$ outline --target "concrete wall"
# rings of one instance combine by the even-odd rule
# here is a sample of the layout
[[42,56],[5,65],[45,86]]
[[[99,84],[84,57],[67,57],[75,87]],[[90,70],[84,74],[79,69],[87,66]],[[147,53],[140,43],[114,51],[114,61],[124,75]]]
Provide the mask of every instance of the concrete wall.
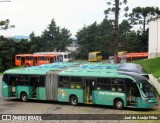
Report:
[[159,94],[160,94],[160,84],[157,79],[158,78],[155,78],[151,73],[149,76],[150,80],[153,84]]
[[149,43],[148,50],[149,54],[148,58],[151,58],[160,57],[160,20],[155,20],[157,21],[153,21],[149,23],[149,42],[148,45]]

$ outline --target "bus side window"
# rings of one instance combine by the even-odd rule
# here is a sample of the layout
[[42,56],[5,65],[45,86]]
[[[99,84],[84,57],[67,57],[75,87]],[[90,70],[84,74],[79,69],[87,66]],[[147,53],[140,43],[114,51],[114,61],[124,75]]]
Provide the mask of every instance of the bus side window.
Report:
[[6,74],[4,74],[2,80],[4,82],[7,84],[9,84],[8,77],[8,75]]
[[29,82],[28,75],[21,75],[20,79],[17,81],[17,84],[20,85],[29,85]]
[[49,58],[47,57],[43,57],[43,61],[49,61]]
[[124,79],[118,78],[114,78],[116,79],[112,79],[111,90],[114,91],[123,92],[124,90]]
[[58,87],[70,88],[70,83],[71,85],[70,81],[70,77],[66,76],[60,76],[59,78]]
[[81,83],[82,85],[82,81],[81,77],[71,77],[71,88],[75,88],[79,89],[83,87],[82,86]]
[[37,83],[38,82],[40,87],[44,87],[45,85],[45,76],[39,76],[41,77],[37,79]]
[[110,79],[108,78],[97,78],[97,90],[110,90]]
[[8,79],[7,84],[13,86],[19,85],[17,84],[18,82],[18,75],[8,75]]

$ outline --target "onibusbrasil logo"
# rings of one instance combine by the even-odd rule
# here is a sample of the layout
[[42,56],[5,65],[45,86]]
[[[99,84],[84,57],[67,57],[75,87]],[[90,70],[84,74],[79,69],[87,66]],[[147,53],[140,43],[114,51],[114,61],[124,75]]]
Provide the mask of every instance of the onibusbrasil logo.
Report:
[[0,2],[11,2],[11,0],[0,0]]

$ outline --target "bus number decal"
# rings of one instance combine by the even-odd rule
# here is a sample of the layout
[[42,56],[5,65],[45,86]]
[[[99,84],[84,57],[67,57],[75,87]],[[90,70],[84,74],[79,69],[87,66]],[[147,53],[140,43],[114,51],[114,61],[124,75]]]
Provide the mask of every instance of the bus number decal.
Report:
[[99,95],[114,95],[119,96],[123,96],[125,94],[120,93],[116,93],[108,92],[99,92]]

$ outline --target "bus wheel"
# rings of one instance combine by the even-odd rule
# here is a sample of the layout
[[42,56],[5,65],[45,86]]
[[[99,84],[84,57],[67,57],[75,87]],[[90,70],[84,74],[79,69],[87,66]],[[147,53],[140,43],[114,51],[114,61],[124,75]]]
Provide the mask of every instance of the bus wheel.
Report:
[[20,94],[22,95],[20,97],[21,101],[26,102],[28,101],[28,97],[26,93],[24,92]]
[[78,98],[75,96],[71,96],[70,99],[70,104],[74,106],[78,105]]
[[116,99],[114,105],[116,109],[120,110],[124,108],[124,104],[122,99]]

